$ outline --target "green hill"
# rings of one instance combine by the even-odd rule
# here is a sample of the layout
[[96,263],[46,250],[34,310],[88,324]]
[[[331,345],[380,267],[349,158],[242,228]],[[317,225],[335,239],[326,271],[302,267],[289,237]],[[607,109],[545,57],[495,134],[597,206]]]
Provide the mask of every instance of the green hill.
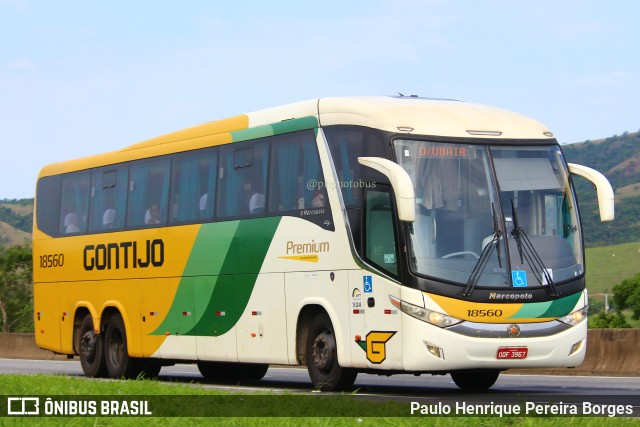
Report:
[[7,200],[0,200],[0,245],[7,246],[29,244],[31,240],[32,227],[33,221],[33,199]]
[[[609,246],[588,248],[586,252],[586,276],[590,305],[589,310],[590,314],[595,314],[603,310],[605,306],[605,293],[608,297],[608,304],[612,309],[613,303],[612,289],[616,285],[640,272],[640,242]],[[630,310],[625,310],[625,317],[632,327],[640,327],[640,321],[632,319]]]
[[612,288],[623,280],[631,277],[640,272],[640,242],[635,242],[618,245],[589,248],[586,251],[587,288],[592,298],[598,294],[611,293]]
[[640,132],[635,132],[596,141],[590,141],[562,146],[567,161],[591,167],[601,172],[609,179],[615,192],[616,200],[615,221],[602,224],[599,219],[596,194],[589,182],[577,176],[574,181],[576,186],[584,229],[585,242],[588,247],[610,245],[631,242],[640,241]]

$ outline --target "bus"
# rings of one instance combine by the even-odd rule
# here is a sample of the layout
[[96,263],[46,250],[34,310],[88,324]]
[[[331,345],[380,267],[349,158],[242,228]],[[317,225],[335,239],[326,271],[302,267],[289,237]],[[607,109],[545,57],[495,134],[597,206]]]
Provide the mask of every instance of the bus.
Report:
[[587,334],[587,297],[582,229],[571,174],[589,179],[597,190],[601,220],[614,219],[613,192],[606,178],[595,170],[567,162],[553,133],[538,121],[504,110],[455,100],[382,96],[320,98],[212,121],[106,153],[44,166],[38,177],[33,235],[35,336],[39,347],[80,359],[84,374],[90,377],[133,378],[158,375],[162,366],[195,362],[204,378],[224,380],[260,380],[270,365],[306,365],[313,387],[323,391],[351,388],[358,373],[450,375],[457,386],[467,390],[489,389],[504,369],[574,367],[584,360]]

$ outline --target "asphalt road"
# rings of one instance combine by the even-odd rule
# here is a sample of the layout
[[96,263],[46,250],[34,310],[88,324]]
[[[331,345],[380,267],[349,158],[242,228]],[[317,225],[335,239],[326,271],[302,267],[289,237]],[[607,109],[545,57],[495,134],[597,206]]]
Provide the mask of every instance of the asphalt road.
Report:
[[[390,377],[362,374],[358,376],[353,390],[345,398],[354,398],[383,403],[390,400],[400,402],[401,416],[421,414],[419,410],[433,411],[428,408],[448,408],[458,415],[468,407],[481,407],[488,411],[497,411],[501,408],[514,408],[520,405],[532,405],[534,415],[537,408],[546,411],[550,408],[580,408],[584,413],[586,404],[590,411],[601,408],[598,416],[610,416],[607,411],[617,416],[640,417],[640,377],[555,376],[541,375],[512,375],[503,373],[491,389],[480,393],[462,393],[448,375],[442,376],[427,376],[399,375]],[[297,396],[301,399],[312,399],[315,403],[317,397],[336,394],[315,392],[304,368],[271,366],[264,379],[256,381],[221,383],[203,379],[195,365],[180,364],[169,367],[163,367],[158,380],[171,384],[198,384],[206,389],[230,392],[226,397],[225,405],[214,407],[215,395],[201,396],[205,401],[200,404],[212,410],[211,416],[221,416],[219,407],[231,412],[225,416],[244,416],[266,402],[259,399],[286,399],[279,403],[282,408],[277,416],[298,416],[299,406],[287,399]],[[83,376],[79,361],[51,361],[12,359],[0,359],[0,386],[2,382],[2,375],[17,374],[33,374]],[[323,405],[314,404],[310,407],[320,408],[320,416],[336,416],[329,406],[330,413],[322,412]],[[169,395],[167,403],[155,403],[160,409],[176,401]],[[251,394],[238,399],[233,397],[236,393]],[[194,402],[189,401],[188,408],[198,407]],[[375,408],[385,408],[384,404]],[[597,415],[591,412],[587,415]]]
[[[640,377],[555,376],[543,375],[514,375],[503,373],[492,388],[483,394],[495,395],[506,394],[614,395],[640,395]],[[204,379],[194,364],[179,364],[162,368],[159,380],[186,383],[198,383],[209,389],[267,392],[294,392],[308,393],[314,391],[305,368],[272,366],[262,380],[237,383],[217,383]],[[359,374],[354,386],[358,393],[385,396],[418,397],[428,395],[455,395],[460,391],[448,375],[442,376],[423,375],[419,376],[407,375],[383,376],[364,374]],[[10,359],[0,359],[0,374],[62,374],[70,376],[83,376],[79,361],[53,361]]]

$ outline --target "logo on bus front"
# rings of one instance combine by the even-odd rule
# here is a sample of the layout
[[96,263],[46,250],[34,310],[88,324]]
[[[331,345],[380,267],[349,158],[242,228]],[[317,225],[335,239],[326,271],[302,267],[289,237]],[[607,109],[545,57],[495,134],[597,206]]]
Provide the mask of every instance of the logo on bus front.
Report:
[[356,341],[357,344],[366,352],[367,358],[372,364],[380,364],[386,360],[386,344],[398,331],[370,331],[366,337],[366,341]]

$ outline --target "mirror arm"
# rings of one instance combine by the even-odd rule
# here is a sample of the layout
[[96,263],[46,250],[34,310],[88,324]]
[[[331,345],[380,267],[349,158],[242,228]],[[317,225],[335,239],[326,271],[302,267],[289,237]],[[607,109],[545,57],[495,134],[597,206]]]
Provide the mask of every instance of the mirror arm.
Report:
[[398,218],[402,221],[415,222],[415,197],[413,184],[409,175],[400,165],[387,159],[376,157],[358,157],[358,162],[363,165],[369,167],[378,171],[388,178],[393,188],[395,196],[395,201],[398,213]]
[[581,176],[592,182],[596,189],[597,193],[598,202],[601,221],[612,221],[614,218],[614,192],[609,182],[605,176],[599,172],[591,168],[573,163],[568,163],[569,171],[573,174]]

